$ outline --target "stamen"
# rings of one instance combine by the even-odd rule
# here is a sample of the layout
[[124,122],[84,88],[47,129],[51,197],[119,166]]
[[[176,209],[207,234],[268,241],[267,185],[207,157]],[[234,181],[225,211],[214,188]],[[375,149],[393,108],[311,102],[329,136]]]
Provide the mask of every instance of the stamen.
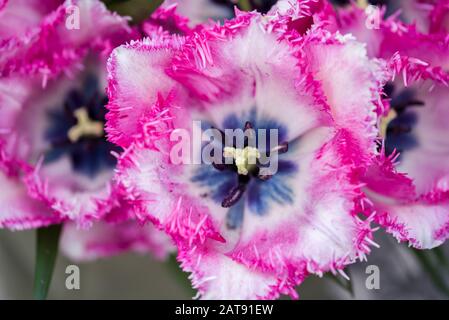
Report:
[[282,142],[282,143],[272,149],[271,150],[272,153],[276,153],[281,154],[288,152],[288,142]]
[[260,172],[257,177],[261,180],[264,181],[270,180],[273,176],[274,175],[269,174],[265,174],[261,172]]
[[419,100],[411,100],[408,102],[408,106],[423,106],[426,104],[423,101]]
[[399,125],[390,126],[388,129],[389,134],[390,132],[395,135],[398,135],[411,132],[412,129],[411,126],[404,124],[397,124]]
[[227,208],[231,207],[237,203],[240,199],[244,193],[246,189],[246,184],[243,184],[239,183],[239,185],[231,189],[227,196],[226,196],[222,202],[222,207]]
[[70,129],[67,134],[69,139],[73,144],[83,137],[86,136],[102,137],[104,134],[104,130],[103,123],[99,121],[95,121],[90,118],[87,109],[84,107],[77,109],[74,113],[74,115],[77,119],[77,124]]
[[244,131],[251,129],[253,129],[253,126],[251,122],[247,121],[245,124]]
[[415,100],[411,99],[412,100],[409,100],[393,104],[393,102],[391,106],[391,107],[400,113],[402,112],[409,107],[417,107],[424,106],[425,104],[424,102],[419,100]]
[[222,171],[226,169],[227,167],[227,165],[225,164],[219,164],[214,162],[213,161],[212,166],[219,171]]
[[245,123],[244,130],[245,135],[244,140],[245,146],[255,146],[256,142],[256,135],[255,131],[251,122],[248,121]]
[[218,131],[218,133],[220,134],[220,138],[219,136],[222,145],[225,145],[225,133],[221,130],[217,128],[212,126],[211,129],[213,129],[217,131]]

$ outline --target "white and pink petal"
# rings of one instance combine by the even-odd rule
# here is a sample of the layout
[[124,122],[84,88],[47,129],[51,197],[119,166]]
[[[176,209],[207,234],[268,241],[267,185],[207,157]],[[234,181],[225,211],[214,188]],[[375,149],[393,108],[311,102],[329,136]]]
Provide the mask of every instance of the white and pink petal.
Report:
[[[157,116],[153,110],[160,100],[171,99],[170,94],[176,94],[175,83],[165,72],[170,68],[173,56],[183,45],[183,38],[176,36],[150,39],[148,38],[122,46],[114,50],[108,62],[109,77],[108,82],[109,112],[106,117],[108,121],[106,130],[111,141],[123,147],[129,146],[135,137],[142,133],[142,126],[149,118]],[[159,83],[156,88],[155,83]]]
[[1,199],[3,207],[0,211],[0,228],[6,228],[12,230],[23,230],[44,227],[53,224],[61,223],[64,220],[58,214],[41,203],[31,198],[28,194],[22,182],[4,175],[4,173],[0,173],[0,182],[7,192],[2,192]]
[[[14,37],[8,38],[0,43],[0,74],[5,75],[13,73],[40,75],[44,86],[48,79],[56,76],[62,72],[69,72],[79,68],[82,61],[91,51],[95,51],[105,57],[117,46],[133,37],[132,31],[129,27],[126,19],[108,11],[103,3],[97,0],[67,0],[53,10],[42,16],[38,24],[32,27],[24,33]],[[42,10],[37,8],[42,4],[36,5],[30,0],[24,7],[31,11]],[[16,23],[21,24],[21,16],[11,17]]]
[[198,290],[197,297],[202,299],[211,300],[237,300],[274,299],[278,298],[282,294],[289,294],[296,298],[298,293],[288,285],[287,281],[283,282],[279,280],[271,273],[261,271],[255,268],[249,268],[242,264],[223,254],[219,253],[214,248],[192,246],[180,250],[178,258],[184,271],[191,272],[190,277],[193,287]]
[[447,136],[448,127],[445,120],[449,111],[446,103],[448,94],[447,85],[447,76],[437,68],[415,63],[409,58],[398,59],[402,65],[400,72],[393,84],[394,90],[391,94],[390,107],[397,115],[389,124],[385,140],[385,145],[379,157],[368,171],[365,181],[367,188],[365,192],[373,202],[374,208],[378,213],[376,220],[400,241],[407,241],[416,248],[428,249],[441,245],[448,236],[448,232],[449,168],[447,164],[448,144],[443,137]]

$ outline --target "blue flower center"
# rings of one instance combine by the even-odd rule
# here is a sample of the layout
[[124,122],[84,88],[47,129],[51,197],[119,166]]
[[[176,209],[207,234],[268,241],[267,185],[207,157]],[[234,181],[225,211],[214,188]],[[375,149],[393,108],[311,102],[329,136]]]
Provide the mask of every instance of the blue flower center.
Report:
[[119,148],[107,141],[103,128],[105,120],[107,97],[98,89],[98,81],[96,77],[90,75],[86,77],[81,89],[74,89],[68,92],[61,106],[53,109],[48,115],[49,119],[49,125],[44,134],[45,139],[50,142],[51,148],[45,154],[45,163],[55,162],[64,156],[68,156],[72,165],[72,169],[76,172],[87,176],[93,178],[104,169],[112,169],[116,164],[116,158],[112,156],[111,151],[119,151]]
[[[287,205],[293,202],[294,194],[290,184],[297,170],[296,163],[281,158],[289,151],[289,143],[286,139],[287,133],[286,127],[272,119],[258,117],[254,107],[251,112],[240,117],[234,114],[226,117],[220,129],[211,125],[207,125],[202,129],[213,128],[219,130],[220,134],[219,140],[225,152],[218,162],[214,162],[210,165],[202,164],[192,177],[192,181],[202,187],[206,187],[209,191],[201,196],[208,197],[225,208],[229,208],[226,219],[228,229],[235,229],[240,227],[243,221],[243,214],[245,206],[253,213],[260,216],[267,214],[272,204]],[[226,136],[228,129],[232,130],[241,129],[246,133],[250,130],[254,133],[258,133],[262,128],[266,132],[276,130],[279,143],[270,142],[270,135],[266,134],[264,143],[258,141],[260,137],[256,134],[254,138],[256,148],[246,137],[243,146],[238,146],[235,139]],[[252,164],[242,164],[242,154],[257,154],[261,152],[269,158],[276,153],[277,168],[275,172],[268,170],[270,163],[266,162],[262,163],[256,156]],[[231,163],[224,158],[232,149],[234,157]]]
[[385,92],[391,99],[391,112],[393,112],[392,120],[388,124],[386,132],[385,143],[386,154],[388,155],[392,154],[395,150],[402,154],[405,151],[410,150],[418,146],[418,141],[414,133],[413,129],[418,120],[417,115],[413,108],[419,107],[424,105],[424,102],[417,99],[414,91],[408,88],[404,89],[397,93],[396,94],[394,85],[390,83],[386,85]]

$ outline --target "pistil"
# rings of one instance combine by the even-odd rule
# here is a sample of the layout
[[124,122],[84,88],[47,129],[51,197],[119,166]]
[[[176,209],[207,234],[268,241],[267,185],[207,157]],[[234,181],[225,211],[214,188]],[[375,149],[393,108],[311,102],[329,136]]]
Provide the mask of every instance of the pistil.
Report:
[[83,137],[88,136],[99,137],[103,137],[104,133],[103,123],[99,121],[95,121],[90,118],[86,107],[81,107],[74,112],[74,116],[77,118],[77,124],[70,129],[67,134],[68,137],[71,142],[74,143],[78,141]]
[[260,153],[257,148],[247,146],[243,149],[231,147],[225,147],[224,149],[223,156],[226,158],[234,158],[235,166],[236,164],[238,175],[247,175],[252,169],[256,167],[257,161],[260,157]]

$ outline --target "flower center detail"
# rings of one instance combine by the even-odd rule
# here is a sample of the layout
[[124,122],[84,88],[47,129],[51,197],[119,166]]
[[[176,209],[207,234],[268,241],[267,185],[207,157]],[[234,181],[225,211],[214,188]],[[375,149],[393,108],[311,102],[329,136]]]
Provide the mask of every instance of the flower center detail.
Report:
[[[228,141],[232,141],[235,139],[226,139],[226,134],[220,130],[221,134],[223,149],[223,156],[225,159],[219,163],[212,163],[213,167],[220,171],[228,170],[237,173],[237,184],[227,192],[221,204],[225,208],[231,207],[237,203],[245,192],[252,177],[258,178],[261,181],[266,181],[272,178],[273,173],[263,166],[259,161],[261,154],[257,147],[250,146],[256,144],[255,139],[256,135],[253,125],[250,121],[246,121],[243,132],[245,133],[244,146],[243,148],[239,148],[235,145],[232,147],[224,145]],[[288,151],[288,142],[283,142],[268,152],[267,151],[267,156],[271,156],[281,154]],[[228,159],[232,159],[232,164],[229,163]]]
[[416,99],[416,92],[409,88],[403,89],[396,93],[395,91],[395,87],[391,82],[385,86],[385,92],[391,99],[389,113],[381,120],[379,129],[381,135],[385,140],[386,154],[388,155],[392,154],[395,150],[402,153],[415,147],[418,145],[418,141],[415,136],[413,129],[418,120],[417,114],[414,110],[414,108],[424,106],[424,102]]
[[91,136],[96,137],[102,137],[104,134],[103,123],[99,121],[95,121],[90,118],[86,108],[82,107],[74,111],[74,115],[77,119],[77,124],[71,128],[68,132],[68,137],[73,144],[83,137],[87,137]]
[[[224,130],[219,129],[210,123],[206,123],[202,130],[214,129],[214,140],[203,145],[203,150],[213,150],[212,161],[205,162],[193,171],[191,181],[200,189],[196,191],[202,198],[209,199],[224,208],[228,208],[226,216],[226,225],[228,229],[233,230],[239,228],[243,222],[244,212],[249,212],[258,216],[263,216],[269,213],[272,205],[284,206],[291,205],[294,200],[294,192],[293,187],[298,171],[298,165],[287,157],[289,148],[287,127],[276,119],[259,114],[257,108],[255,107],[240,114],[232,113],[225,117],[220,125]],[[297,140],[292,141],[292,148],[295,148]],[[243,136],[236,136],[236,132],[243,133]]]
[[45,154],[45,162],[49,163],[57,161],[64,157],[68,157],[71,161],[72,169],[76,172],[87,176],[93,178],[104,169],[109,170],[113,168],[116,164],[116,159],[111,155],[111,151],[120,151],[120,149],[107,141],[105,134],[104,127],[107,99],[103,93],[98,89],[98,81],[96,77],[89,75],[85,79],[81,88],[70,90],[67,94],[61,106],[57,106],[51,109],[48,115],[48,127],[44,134],[44,138],[49,142],[50,147]]
[[260,157],[260,153],[257,148],[247,146],[243,149],[236,148],[232,147],[225,147],[224,149],[223,156],[226,158],[234,158],[235,164],[237,168],[238,175],[248,175],[249,171],[256,167],[257,161]]

